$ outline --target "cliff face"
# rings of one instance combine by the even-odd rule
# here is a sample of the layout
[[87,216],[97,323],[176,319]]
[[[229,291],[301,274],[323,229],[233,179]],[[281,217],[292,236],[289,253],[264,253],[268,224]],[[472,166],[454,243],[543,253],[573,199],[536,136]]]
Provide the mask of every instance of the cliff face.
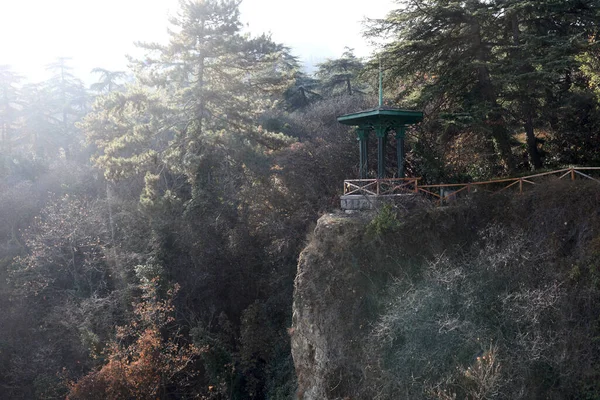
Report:
[[573,185],[554,183],[522,196],[480,197],[446,208],[421,208],[408,212],[387,208],[377,213],[331,214],[322,217],[299,260],[293,305],[292,352],[298,378],[298,398],[303,399],[464,399],[600,398],[600,350],[596,344],[600,329],[600,186],[585,184]]
[[359,345],[364,339],[366,328],[360,325],[361,316],[367,306],[367,293],[370,288],[366,285],[356,259],[349,251],[354,245],[358,246],[362,243],[361,233],[365,223],[361,218],[330,214],[319,219],[310,244],[300,255],[293,309],[292,349],[299,385],[299,397],[305,399],[323,399],[334,398],[348,391],[361,380],[361,372],[355,364],[358,357],[356,353],[361,351]]

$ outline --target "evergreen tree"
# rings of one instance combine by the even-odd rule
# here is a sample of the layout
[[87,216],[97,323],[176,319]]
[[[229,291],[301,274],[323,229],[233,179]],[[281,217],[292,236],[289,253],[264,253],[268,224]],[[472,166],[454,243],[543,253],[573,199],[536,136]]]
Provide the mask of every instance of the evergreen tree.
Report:
[[359,75],[363,68],[363,62],[354,55],[353,49],[346,47],[344,52],[340,58],[336,59],[329,59],[318,65],[318,69],[315,76],[321,81],[321,86],[323,93],[329,96],[344,95],[351,95],[364,92],[364,88],[359,79]]
[[19,111],[18,100],[18,85],[20,78],[17,74],[13,72],[9,66],[2,65],[0,68],[0,151],[10,154],[16,138],[16,124]]
[[[109,177],[125,175],[130,171],[185,175],[194,192],[193,197],[209,185],[223,179],[227,169],[244,162],[244,155],[259,149],[274,149],[288,142],[284,136],[267,132],[255,123],[260,115],[270,104],[273,93],[282,91],[287,87],[289,70],[281,55],[287,52],[285,48],[272,42],[267,36],[249,38],[241,35],[237,1],[182,1],[179,15],[171,20],[169,44],[145,43],[138,44],[148,52],[144,60],[132,60],[138,84],[123,94],[113,94],[99,104],[84,125],[90,139],[96,142],[103,153],[97,160],[106,170]],[[120,164],[124,157],[141,165]],[[152,170],[142,163],[153,161],[157,167]],[[144,143],[136,149],[130,147],[132,143]],[[230,151],[238,151],[235,161]],[[132,118],[128,113],[140,114]]]
[[416,93],[418,106],[433,110],[439,116],[444,115],[454,122],[461,119],[463,129],[475,130],[483,138],[492,139],[509,170],[515,168],[511,147],[512,134],[521,130],[526,132],[528,153],[531,165],[538,169],[542,164],[534,129],[549,126],[541,117],[544,108],[559,94],[569,90],[573,75],[580,67],[576,57],[596,45],[594,34],[600,3],[596,0],[543,1],[517,0],[435,0],[417,1],[407,0],[400,3],[403,7],[389,14],[386,19],[371,22],[370,36],[391,35],[394,40],[385,45],[381,56],[389,62],[388,80],[420,80],[421,84]]
[[87,113],[88,103],[88,95],[82,82],[71,73],[72,69],[68,64],[69,58],[60,57],[46,68],[53,75],[46,83],[49,92],[52,96],[52,108],[51,118],[58,125],[57,130],[61,136],[57,138],[59,147],[64,153],[66,158],[70,158],[79,152],[83,143],[83,138],[75,124]]
[[31,151],[37,157],[43,159],[51,159],[57,157],[60,153],[61,148],[65,145],[65,139],[63,135],[62,125],[60,121],[56,116],[56,103],[50,90],[45,84],[28,84],[23,86],[21,93],[21,99],[23,106],[22,112],[23,134]]
[[286,110],[293,111],[301,109],[322,98],[322,96],[317,92],[319,84],[318,80],[302,72],[299,62],[295,59],[292,65],[293,75],[293,82],[284,93],[285,105]]
[[500,96],[491,71],[494,55],[492,47],[499,29],[491,6],[479,0],[442,0],[408,1],[399,2],[403,7],[391,12],[386,19],[374,22],[368,32],[370,36],[390,35],[395,39],[386,45],[380,56],[388,67],[388,79],[423,77],[423,85],[420,89],[418,104],[422,107],[437,98],[444,98],[443,111],[455,113],[468,113],[473,128],[483,136],[494,140],[507,167],[513,170],[515,166],[510,147],[510,134],[505,125],[506,114],[499,103]]
[[291,92],[289,92],[288,100],[290,103],[292,109],[299,108],[307,106],[313,102],[323,98],[314,90],[318,90],[319,81],[301,72],[297,72],[295,79],[295,84]]
[[[579,56],[577,60],[581,62],[581,70],[586,79],[586,82],[589,89],[594,92],[599,101],[600,99],[600,47],[597,42],[595,46]],[[594,34],[594,39],[597,37]]]
[[126,77],[126,73],[123,71],[111,71],[106,69],[100,68],[93,68],[92,73],[100,75],[99,81],[91,85],[90,89],[95,92],[102,94],[103,93],[109,93],[115,90],[122,90],[125,86],[121,83]]
[[553,99],[563,96],[573,88],[574,78],[581,66],[578,56],[597,45],[593,39],[599,15],[600,1],[550,1],[498,0],[496,4],[498,14],[504,26],[504,34],[496,45],[499,54],[498,79],[502,85],[507,108],[514,114],[516,123],[522,126],[526,134],[527,149],[530,161],[534,168],[542,168],[542,160],[538,150],[538,142],[534,132],[535,128],[551,128],[542,116],[543,108],[560,107]]

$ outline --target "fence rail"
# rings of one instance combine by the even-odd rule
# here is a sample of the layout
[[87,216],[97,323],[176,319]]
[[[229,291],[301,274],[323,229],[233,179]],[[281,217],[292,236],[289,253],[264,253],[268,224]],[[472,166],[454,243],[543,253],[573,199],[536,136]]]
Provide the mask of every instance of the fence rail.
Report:
[[556,177],[560,179],[568,178],[574,181],[578,176],[600,183],[600,179],[595,178],[584,172],[600,171],[600,167],[571,167],[562,169],[515,178],[507,178],[477,182],[454,184],[443,184],[419,185],[420,178],[363,179],[348,180],[344,181],[344,195],[397,195],[411,193],[421,193],[436,200],[440,204],[455,198],[460,194],[481,191],[490,192],[494,194],[503,192],[511,188],[518,188],[518,192],[522,193],[527,186],[536,185],[541,178]]
[[394,195],[408,193],[418,193],[418,181],[422,178],[392,178],[388,179],[366,179],[344,180],[344,195]]

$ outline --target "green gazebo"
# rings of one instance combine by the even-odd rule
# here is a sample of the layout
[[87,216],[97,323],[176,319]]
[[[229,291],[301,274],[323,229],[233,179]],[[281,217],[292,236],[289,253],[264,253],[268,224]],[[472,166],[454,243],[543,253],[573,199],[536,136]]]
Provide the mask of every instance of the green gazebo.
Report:
[[338,122],[346,125],[355,126],[359,143],[360,171],[360,179],[366,179],[368,168],[368,141],[371,131],[374,131],[377,138],[378,158],[377,178],[380,179],[385,179],[385,150],[387,142],[388,133],[395,132],[398,169],[397,178],[404,178],[404,140],[406,128],[409,125],[415,124],[423,120],[423,113],[418,111],[405,110],[394,108],[386,107],[382,105],[382,96],[380,95],[379,107],[369,110],[362,111],[355,113],[344,115],[337,118]]
[[[359,143],[360,169],[359,167],[360,180],[344,180],[344,194],[341,198],[342,209],[351,210],[370,208],[378,201],[388,196],[402,196],[409,190],[414,193],[418,192],[418,178],[404,178],[404,140],[407,126],[423,121],[423,113],[419,111],[406,110],[384,106],[380,72],[379,93],[379,104],[377,108],[339,116],[336,120],[343,124],[356,127],[356,131]],[[385,155],[388,135],[393,132],[396,139],[397,173],[397,178],[386,178]],[[377,138],[377,179],[368,179],[368,145],[371,132],[374,132]]]

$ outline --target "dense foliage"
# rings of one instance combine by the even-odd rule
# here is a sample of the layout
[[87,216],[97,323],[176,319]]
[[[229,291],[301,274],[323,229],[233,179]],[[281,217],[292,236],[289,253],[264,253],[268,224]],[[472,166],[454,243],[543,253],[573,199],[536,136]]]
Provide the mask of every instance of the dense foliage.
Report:
[[[422,174],[432,174],[435,179],[465,176],[489,177],[506,170],[513,171],[517,168],[538,168],[563,163],[577,163],[597,161],[596,157],[584,158],[585,152],[567,151],[572,148],[583,149],[593,136],[596,140],[598,99],[593,94],[597,89],[598,64],[592,61],[598,50],[597,23],[600,17],[600,2],[593,0],[542,1],[514,0],[405,0],[400,2],[401,7],[382,20],[371,21],[369,36],[389,38],[379,55],[383,61],[388,87],[397,89],[397,95],[406,105],[427,110],[427,120],[423,125],[420,140],[430,142],[415,144],[445,161],[451,168],[444,171],[427,171],[420,167]],[[461,150],[468,145],[477,147],[475,158]]]
[[[297,389],[288,336],[297,259],[309,229],[320,214],[337,207],[342,179],[357,176],[356,137],[335,120],[339,115],[373,107],[374,67],[381,58],[387,86],[397,97],[389,104],[424,108],[427,121],[409,134],[407,170],[428,180],[461,180],[502,174],[506,171],[570,163],[591,164],[600,160],[596,147],[600,125],[600,72],[595,24],[600,6],[593,0],[532,2],[523,0],[411,1],[371,27],[371,35],[393,34],[380,55],[365,63],[347,48],[341,57],[323,62],[314,76],[307,76],[288,48],[266,36],[251,37],[242,32],[237,0],[181,0],[179,13],[172,18],[168,43],[138,43],[145,56],[131,60],[131,71],[92,70],[98,81],[87,90],[63,57],[48,67],[52,76],[45,82],[30,84],[7,66],[0,66],[0,308],[0,392],[5,398],[44,399],[146,398],[289,399]],[[382,222],[376,231],[398,225]]]

